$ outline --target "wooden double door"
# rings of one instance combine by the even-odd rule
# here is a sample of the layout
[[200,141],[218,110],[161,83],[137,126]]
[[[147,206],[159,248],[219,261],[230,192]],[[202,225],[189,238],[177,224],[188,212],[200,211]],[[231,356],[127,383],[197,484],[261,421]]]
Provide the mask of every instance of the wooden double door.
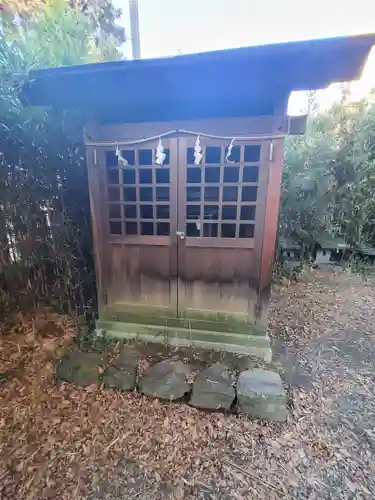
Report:
[[120,146],[122,159],[119,163],[115,148],[101,148],[102,181],[100,185],[100,200],[105,200],[104,213],[106,236],[102,257],[103,286],[106,306],[135,313],[143,317],[156,316],[218,320],[229,315],[251,316],[258,279],[269,155],[269,143],[236,141],[227,159],[229,141],[200,138],[203,158],[198,166],[194,163],[196,137],[188,135],[161,139],[166,156],[163,165],[156,164],[157,140],[130,146]]

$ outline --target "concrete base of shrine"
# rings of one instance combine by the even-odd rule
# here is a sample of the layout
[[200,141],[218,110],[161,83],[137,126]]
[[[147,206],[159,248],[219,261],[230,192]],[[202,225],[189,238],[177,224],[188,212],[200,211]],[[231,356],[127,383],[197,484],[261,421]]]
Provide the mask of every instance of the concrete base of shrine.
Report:
[[119,321],[98,320],[96,326],[96,333],[99,335],[105,333],[106,336],[121,339],[138,339],[144,342],[154,342],[177,347],[186,347],[191,346],[206,349],[212,349],[255,357],[269,363],[272,359],[272,354],[269,337],[264,333],[262,334],[255,329],[249,326],[249,334],[243,333],[207,330],[193,328],[194,324],[192,320],[191,324],[191,328],[185,328],[172,325],[149,325]]

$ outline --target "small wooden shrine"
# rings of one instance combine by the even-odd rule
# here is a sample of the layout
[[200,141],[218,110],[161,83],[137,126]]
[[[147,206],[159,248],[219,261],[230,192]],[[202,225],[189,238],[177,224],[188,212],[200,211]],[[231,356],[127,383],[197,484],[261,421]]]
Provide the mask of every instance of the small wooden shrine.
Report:
[[147,341],[164,341],[176,345],[193,345],[255,355],[270,361],[271,355],[266,329],[284,153],[284,140],[287,133],[300,132],[301,120],[292,120],[287,115],[288,98],[292,90],[311,90],[324,87],[333,82],[348,81],[359,77],[366,58],[375,40],[374,36],[359,36],[252,47],[150,60],[128,61],[32,71],[24,87],[23,97],[29,104],[82,108],[87,118],[84,138],[86,146],[96,264],[99,311],[97,327],[120,337],[139,337]]

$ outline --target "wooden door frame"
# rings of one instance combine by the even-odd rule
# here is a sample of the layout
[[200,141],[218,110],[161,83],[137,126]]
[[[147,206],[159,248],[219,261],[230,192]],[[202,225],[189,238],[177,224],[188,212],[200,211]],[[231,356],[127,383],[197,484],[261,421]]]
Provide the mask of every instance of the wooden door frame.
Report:
[[[249,278],[249,308],[246,314],[233,313],[233,317],[251,322],[255,322],[258,306],[258,295],[262,257],[262,249],[267,199],[267,187],[269,172],[271,148],[272,141],[263,139],[249,140],[239,137],[234,144],[241,146],[254,144],[261,146],[259,162],[255,162],[259,167],[259,177],[258,182],[253,184],[258,186],[257,198],[256,202],[244,203],[256,206],[254,237],[250,239],[240,239],[236,232],[236,238],[225,238],[189,237],[179,241],[178,247],[179,271],[178,287],[179,291],[179,314],[182,316],[186,315],[184,294],[183,277],[184,272],[182,267],[185,260],[185,254],[192,247],[204,247],[236,249],[240,248],[252,250],[254,258],[254,264],[252,274]],[[188,202],[186,198],[187,174],[188,165],[186,161],[186,155],[187,147],[192,147],[196,140],[196,136],[185,136],[179,136],[178,149],[178,159],[179,171],[178,188],[179,192],[178,199],[178,232],[186,232],[186,206]],[[202,146],[218,146],[222,147],[220,165],[224,165],[224,147],[229,145],[227,140],[210,139],[205,137],[201,139]],[[237,233],[240,221],[240,211],[237,209],[236,226]],[[203,193],[200,202],[192,203],[201,207],[200,212],[202,220]],[[239,206],[239,202],[221,202],[222,206],[235,204]],[[219,200],[222,200],[223,179],[221,179]],[[240,164],[244,166],[243,149],[241,147],[241,155]],[[241,187],[243,180],[241,173],[238,183],[232,183]],[[203,178],[200,186],[204,189],[205,182]],[[219,216],[217,224],[221,224],[221,217]],[[189,246],[189,239],[194,241]],[[243,172],[242,167],[239,172]]]
[[[141,220],[139,207],[142,203],[139,196],[140,185],[137,179],[139,174],[137,172],[135,186],[137,194],[137,199],[133,204],[137,206],[137,217],[131,221],[137,223],[138,235],[128,236],[123,233],[119,235],[111,235],[109,228],[109,203],[124,205],[124,201],[122,192],[124,186],[120,178],[118,186],[120,193],[120,200],[115,202],[108,199],[108,188],[106,158],[106,152],[117,149],[113,146],[87,146],[88,173],[93,236],[95,252],[95,266],[97,275],[98,301],[99,314],[106,311],[111,305],[108,300],[110,282],[112,273],[111,268],[111,245],[121,246],[126,253],[126,247],[133,246],[145,247],[160,246],[169,247],[169,261],[170,297],[175,297],[175,300],[170,302],[170,306],[165,308],[174,318],[177,314],[177,238],[176,234],[177,222],[177,177],[178,173],[177,142],[176,138],[168,138],[163,141],[164,147],[169,149],[170,161],[168,166],[170,174],[169,187],[169,201],[164,201],[157,202],[155,198],[156,187],[155,176],[155,169],[159,167],[153,163],[150,167],[153,171],[153,199],[149,202],[154,208],[154,217],[153,221],[155,234],[157,221],[155,211],[155,205],[169,204],[169,216],[170,232],[169,236],[144,236],[139,234]],[[119,149],[130,149],[136,151],[140,149],[155,149],[159,140],[155,140],[135,145],[123,146]],[[128,309],[131,313],[134,308],[138,309],[137,305],[132,304],[127,308],[125,304],[122,309]],[[135,153],[136,161],[134,167],[138,172],[140,167]],[[140,311],[145,310],[145,305],[139,304]],[[122,212],[121,223],[125,223],[124,213]]]

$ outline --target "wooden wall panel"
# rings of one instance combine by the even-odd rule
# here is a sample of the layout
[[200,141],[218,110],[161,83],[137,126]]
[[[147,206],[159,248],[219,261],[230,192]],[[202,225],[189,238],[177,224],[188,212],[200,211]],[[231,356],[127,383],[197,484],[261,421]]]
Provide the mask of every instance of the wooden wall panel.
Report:
[[226,313],[239,313],[247,315],[250,301],[255,293],[256,287],[254,259],[254,251],[247,249],[189,247],[188,251],[182,253],[184,260],[180,262],[179,283],[179,309],[182,315],[188,309],[211,311]]
[[147,246],[131,245],[113,244],[109,246],[109,269],[111,270],[108,282],[108,301],[109,305],[120,304],[126,305],[134,304],[160,307],[176,308],[176,292],[170,279],[169,272],[169,258],[170,248],[166,246]]
[[183,262],[179,262],[179,277],[187,281],[200,280],[210,282],[217,282],[228,283],[236,281],[249,282],[250,277],[255,276],[254,257],[254,253],[252,249],[209,247],[199,247],[189,246],[187,251],[183,254]]

